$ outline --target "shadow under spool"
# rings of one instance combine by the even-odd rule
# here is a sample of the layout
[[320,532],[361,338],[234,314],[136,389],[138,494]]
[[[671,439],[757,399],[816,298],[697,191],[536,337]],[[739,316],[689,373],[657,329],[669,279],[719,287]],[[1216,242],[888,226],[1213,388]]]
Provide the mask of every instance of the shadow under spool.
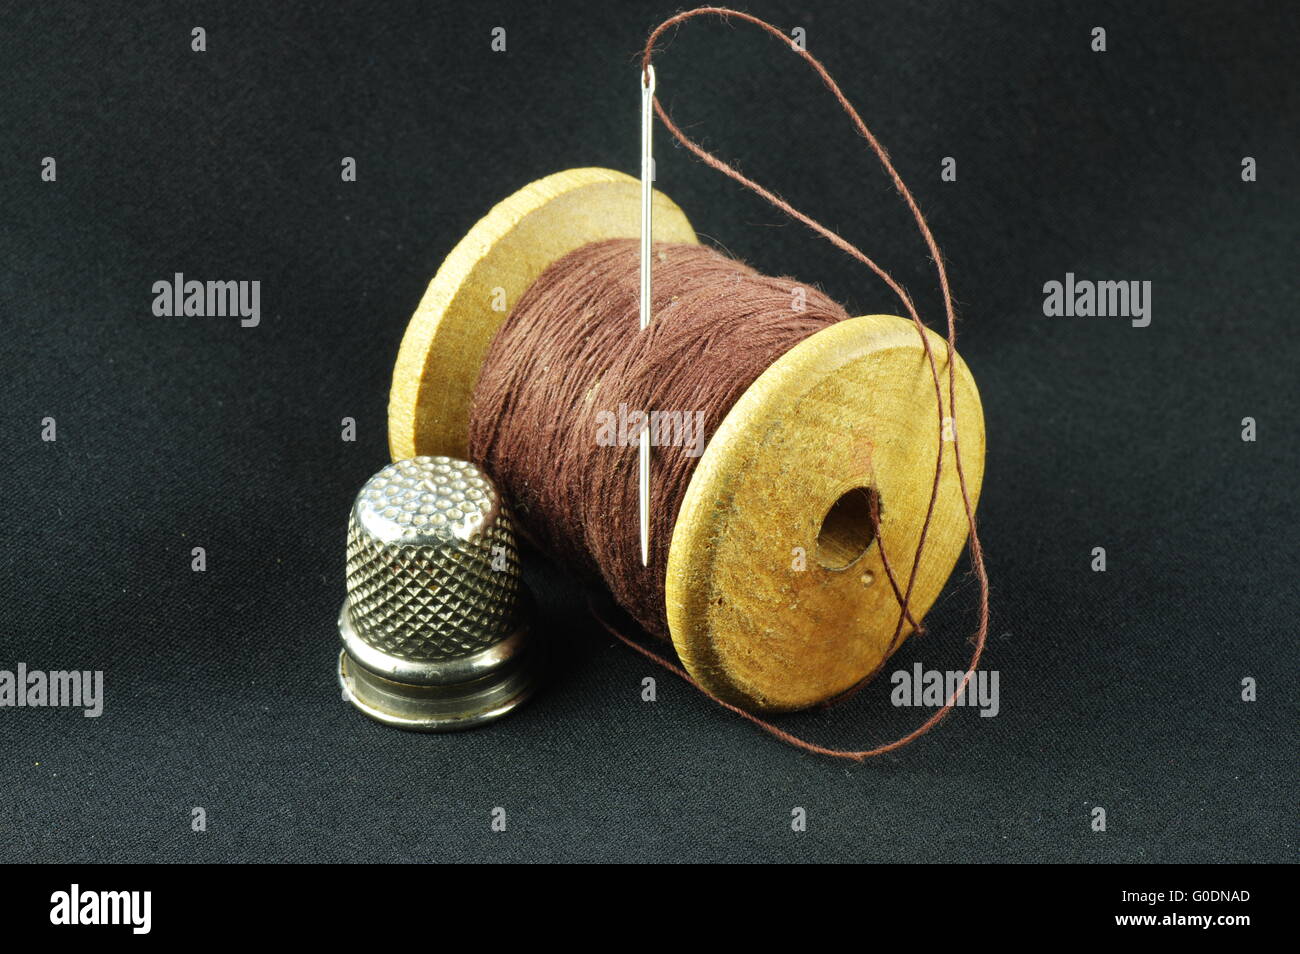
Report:
[[[795,710],[826,701],[854,686],[885,663],[899,619],[898,599],[886,578],[880,551],[883,542],[900,589],[906,586],[934,480],[935,463],[942,445],[943,473],[910,603],[911,616],[919,620],[936,599],[962,550],[968,530],[951,441],[942,440],[933,377],[915,324],[894,315],[869,315],[840,321],[800,341],[760,374],[727,412],[692,473],[672,530],[664,581],[664,616],[677,654],[694,679],[710,693],[752,711]],[[535,181],[498,204],[446,257],[412,318],[399,351],[389,403],[389,445],[394,460],[428,453],[466,457],[472,398],[488,349],[511,308],[550,265],[588,243],[639,236],[639,181],[605,169],[573,169]],[[984,431],[978,392],[965,362],[955,356],[958,421],[945,423],[943,432],[958,431],[972,505],[977,502],[983,473]],[[654,241],[698,244],[687,218],[667,197],[654,193]],[[948,378],[946,342],[926,330],[939,368],[946,409]],[[880,517],[878,539],[871,520],[873,502]]]

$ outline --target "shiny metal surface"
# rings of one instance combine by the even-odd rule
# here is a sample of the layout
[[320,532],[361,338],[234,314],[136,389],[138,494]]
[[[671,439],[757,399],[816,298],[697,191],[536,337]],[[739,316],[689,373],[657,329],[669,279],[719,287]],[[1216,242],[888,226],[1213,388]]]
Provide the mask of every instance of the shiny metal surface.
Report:
[[339,658],[339,678],[346,697],[371,718],[405,728],[441,731],[471,726],[498,717],[522,702],[534,687],[541,663],[524,618],[516,541],[509,513],[488,477],[473,464],[447,457],[419,457],[389,464],[368,481],[358,494],[349,518],[346,571],[347,597],[338,621],[344,649]]

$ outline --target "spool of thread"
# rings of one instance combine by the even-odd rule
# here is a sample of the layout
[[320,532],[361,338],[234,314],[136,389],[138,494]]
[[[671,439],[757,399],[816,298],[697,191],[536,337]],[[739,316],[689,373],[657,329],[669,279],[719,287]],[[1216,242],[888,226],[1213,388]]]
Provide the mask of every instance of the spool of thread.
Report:
[[[763,276],[702,247],[683,211],[659,191],[654,194],[655,324],[643,337],[636,333],[636,238],[640,230],[639,182],[606,169],[572,169],[535,181],[498,204],[456,246],[434,276],[403,337],[390,393],[388,438],[394,460],[421,455],[468,457],[486,469],[512,503],[524,532],[563,562],[602,579],[622,605],[649,630],[668,637],[693,680],[716,697],[751,712],[798,710],[847,692],[879,669],[936,599],[962,550],[969,524],[949,436],[958,432],[970,504],[979,498],[985,433],[978,392],[966,364],[928,329],[936,375],[914,322],[890,315],[852,317],[807,284]],[[636,446],[599,446],[595,414],[618,412],[620,403],[641,411],[705,412],[707,445],[696,459],[682,447],[655,447],[655,505],[650,566],[641,569],[635,536]],[[690,406],[674,408],[655,403],[664,393]],[[958,420],[947,418],[953,381]],[[926,543],[918,565],[912,565],[922,534]]]

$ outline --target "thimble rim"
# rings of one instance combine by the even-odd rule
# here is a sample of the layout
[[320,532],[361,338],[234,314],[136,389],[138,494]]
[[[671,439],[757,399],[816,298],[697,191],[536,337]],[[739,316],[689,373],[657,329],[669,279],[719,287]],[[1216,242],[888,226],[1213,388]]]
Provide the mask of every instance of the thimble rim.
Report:
[[[338,618],[338,628],[345,652],[361,666],[376,675],[391,681],[418,686],[452,685],[473,681],[498,669],[525,650],[528,639],[528,627],[525,613],[518,612],[516,626],[502,639],[479,651],[460,657],[425,660],[415,660],[389,653],[365,641],[352,623],[350,601],[345,599]],[[524,598],[521,590],[521,605]]]
[[539,681],[540,660],[537,647],[529,647],[522,656],[512,657],[512,665],[467,684],[444,686],[412,686],[388,680],[369,671],[342,649],[338,655],[337,678],[345,697],[353,706],[373,720],[392,727],[421,732],[449,732],[475,727],[494,720],[512,711],[531,697]]

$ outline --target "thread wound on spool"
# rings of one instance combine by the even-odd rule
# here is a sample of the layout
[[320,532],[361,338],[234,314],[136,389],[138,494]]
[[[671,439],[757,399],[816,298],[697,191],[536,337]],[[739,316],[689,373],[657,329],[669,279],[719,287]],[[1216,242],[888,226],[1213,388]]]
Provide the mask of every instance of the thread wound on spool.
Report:
[[[816,289],[788,278],[773,278],[701,245],[656,244],[652,327],[638,331],[638,249],[635,240],[613,240],[583,246],[552,264],[520,299],[491,344],[475,391],[470,420],[469,454],[497,479],[530,539],[558,560],[604,582],[619,603],[647,630],[665,637],[664,582],[673,525],[701,450],[738,397],[783,354],[809,336],[849,316],[842,307]],[[638,412],[659,411],[682,423],[680,444],[673,432],[653,447],[652,545],[649,564],[641,567],[636,539],[636,434],[628,431],[611,447],[598,441],[601,422]]]
[[[956,351],[956,314],[942,255],[919,207],[883,148],[821,62],[767,21],[727,8],[702,7],[671,16],[651,32],[641,58],[645,72],[664,32],[695,17],[712,16],[752,23],[791,49],[814,70],[873,153],[910,211],[935,267],[947,326],[946,340],[928,330],[907,290],[861,249],[686,137],[655,97],[653,108],[672,136],[696,157],[801,223],[871,270],[898,298],[916,335],[905,343],[898,338],[902,319],[870,314],[827,328],[762,373],[743,395],[716,435],[718,449],[707,457],[690,482],[668,556],[667,609],[674,642],[689,674],[601,621],[602,625],[626,644],[707,691],[720,703],[778,738],[812,752],[859,761],[896,750],[929,731],[950,712],[983,657],[989,625],[989,584],[975,519],[984,452],[978,390]],[[498,322],[482,322],[463,294],[473,286],[468,269],[495,262],[514,287],[527,287],[537,274],[531,262],[554,263],[552,238],[559,234],[570,250],[596,238],[631,233],[630,203],[601,202],[601,214],[555,209],[553,228],[532,232],[519,246],[505,242],[561,199],[551,188],[577,196],[577,187],[621,178],[608,170],[571,170],[532,184],[494,209],[457,248],[434,280],[404,339],[390,403],[390,442],[395,449],[425,443],[459,446],[468,423],[465,408]],[[807,494],[769,461],[749,456],[748,446],[787,443],[811,458],[836,457],[844,470],[859,470],[854,454],[829,442],[845,428],[841,419],[826,419],[826,408],[847,410],[860,430],[882,432],[882,442],[865,441],[868,469],[891,476],[887,492],[893,512],[920,518],[915,534],[903,534],[912,560],[887,559],[879,488],[819,482],[826,508],[817,544],[826,562],[839,561],[856,549],[845,533],[856,524],[852,501],[837,509],[847,490],[867,489],[878,546],[853,575],[822,568],[844,582],[861,570],[861,583],[869,590],[881,570],[898,605],[897,622],[882,643],[876,621],[881,605],[863,617],[864,603],[840,587],[818,585],[819,612],[801,615],[798,599],[776,613],[804,628],[801,641],[780,638],[780,619],[759,633],[750,626],[769,604],[790,594],[769,586],[753,593],[736,589],[759,541],[752,520],[727,501],[748,499],[750,512]],[[834,749],[795,737],[745,710],[750,706],[792,709],[831,698],[854,686],[831,687],[856,670],[855,686],[879,667],[860,667],[865,658],[882,663],[935,599],[968,532],[972,570],[979,586],[979,618],[967,673],[942,706],[911,733],[867,749]],[[931,384],[940,439],[921,439],[934,464],[928,494],[921,498],[911,448],[929,427],[914,417]],[[817,628],[848,610],[870,626],[872,639],[818,641]],[[750,612],[724,619],[714,613],[714,594],[728,584]],[[656,194],[674,218],[675,240],[694,240],[694,232],[675,206]],[[864,408],[857,395],[877,391],[884,414]],[[805,515],[782,505],[782,525],[802,524]],[[802,652],[820,656],[820,662],[789,668]],[[605,568],[578,548],[576,564]],[[870,462],[879,451],[892,460],[883,471]],[[957,503],[965,526],[958,528],[952,520]],[[825,388],[805,387],[806,375]],[[845,665],[845,655],[858,655],[857,664]],[[448,402],[431,398],[446,391]]]

